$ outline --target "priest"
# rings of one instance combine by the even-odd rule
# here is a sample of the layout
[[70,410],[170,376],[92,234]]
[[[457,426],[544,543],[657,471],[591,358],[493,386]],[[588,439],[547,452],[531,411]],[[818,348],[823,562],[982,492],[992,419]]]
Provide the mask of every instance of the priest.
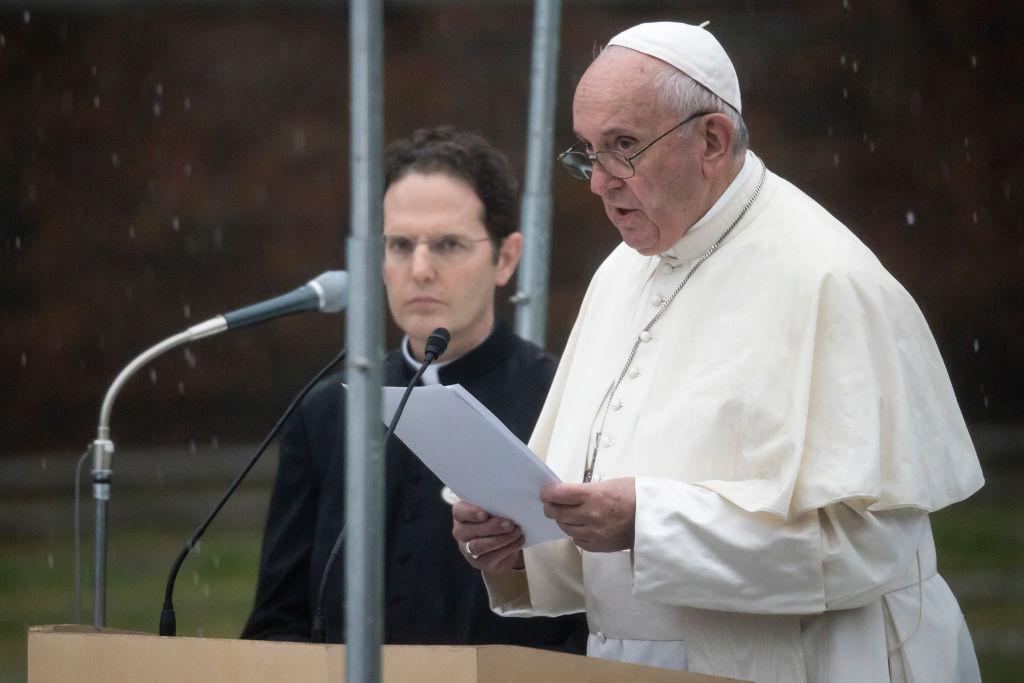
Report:
[[546,514],[557,522],[568,538],[526,549],[515,523],[464,502],[455,505],[453,533],[470,565],[483,570],[493,609],[503,615],[562,615],[586,610],[592,656],[760,681],[977,681],[979,673],[970,637],[955,598],[938,572],[929,513],[966,498],[983,484],[979,463],[932,335],[913,299],[853,233],[801,191],[775,174],[749,149],[736,70],[718,41],[702,27],[663,21],[635,26],[614,37],[582,76],[572,104],[576,143],[558,158],[572,175],[589,183],[623,240],[593,276],[530,444],[563,481],[540,492]]

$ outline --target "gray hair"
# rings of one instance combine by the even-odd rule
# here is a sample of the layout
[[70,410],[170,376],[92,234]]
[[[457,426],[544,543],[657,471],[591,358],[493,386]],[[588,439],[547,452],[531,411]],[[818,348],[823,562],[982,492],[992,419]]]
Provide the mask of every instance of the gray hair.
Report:
[[[665,63],[662,68],[654,77],[652,83],[662,104],[677,112],[681,117],[700,111],[722,113],[728,117],[735,131],[735,137],[731,151],[735,157],[745,153],[749,145],[749,133],[741,114],[734,108],[697,81],[678,69]],[[598,55],[598,57],[611,50],[629,49],[619,46],[606,46]]]

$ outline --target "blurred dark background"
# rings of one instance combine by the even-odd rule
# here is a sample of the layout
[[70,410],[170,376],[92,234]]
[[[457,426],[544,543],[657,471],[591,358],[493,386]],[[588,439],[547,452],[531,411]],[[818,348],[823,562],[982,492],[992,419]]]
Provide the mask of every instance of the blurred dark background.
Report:
[[[59,520],[37,527],[17,521],[33,497],[8,480],[5,530],[27,542],[45,535],[50,569],[68,523],[71,462],[94,436],[99,407],[109,382],[130,359],[155,342],[210,316],[293,288],[325,269],[343,267],[348,215],[348,51],[346,3],[221,0],[212,2],[33,2],[0,8],[0,421],[0,459],[21,464],[63,489]],[[706,19],[736,64],[754,152],[847,224],[914,296],[932,327],[993,487],[1019,481],[1024,402],[1024,112],[1024,8],[1017,2],[820,1],[624,2],[574,0],[563,5],[556,149],[571,145],[571,92],[596,47],[623,28],[644,20],[673,19],[697,23]],[[258,441],[297,389],[343,344],[343,316],[307,316],[283,320],[190,345],[156,361],[127,385],[113,411],[112,432],[119,449],[209,454]],[[484,133],[523,170],[533,8],[529,1],[404,1],[386,3],[385,140],[426,125],[453,123]],[[548,347],[560,352],[591,273],[618,240],[588,188],[557,170]],[[1020,567],[1024,522],[1014,504],[1015,518],[993,513],[1015,591],[1024,597]],[[1000,618],[1011,638],[992,647],[1024,647],[1020,603]],[[991,531],[983,514],[964,542]],[[18,580],[0,572],[0,587],[18,587]],[[1005,581],[999,573],[976,581]]]

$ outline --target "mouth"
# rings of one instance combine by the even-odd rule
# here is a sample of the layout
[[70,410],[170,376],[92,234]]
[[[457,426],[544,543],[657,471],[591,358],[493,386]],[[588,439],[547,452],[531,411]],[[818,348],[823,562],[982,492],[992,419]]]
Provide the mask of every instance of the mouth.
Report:
[[438,305],[442,303],[440,300],[430,297],[420,296],[408,300],[407,305],[415,306],[420,305]]

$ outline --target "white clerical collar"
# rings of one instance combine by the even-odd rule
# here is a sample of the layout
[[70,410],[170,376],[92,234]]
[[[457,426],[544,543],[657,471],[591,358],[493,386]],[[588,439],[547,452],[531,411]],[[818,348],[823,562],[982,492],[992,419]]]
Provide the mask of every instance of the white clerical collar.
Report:
[[749,181],[754,171],[756,156],[749,150],[745,153],[743,166],[737,175],[708,211],[689,229],[679,241],[660,255],[662,259],[676,267],[683,261],[696,257],[714,242],[718,235],[704,235],[702,229],[715,220],[745,186]]
[[[457,358],[450,358],[444,361],[436,361],[428,366],[421,377],[423,385],[433,385],[440,384],[439,369],[458,359]],[[405,335],[402,340],[400,346],[403,356],[407,364],[414,370],[418,370],[422,362],[415,359],[411,354],[409,350],[409,336]]]

